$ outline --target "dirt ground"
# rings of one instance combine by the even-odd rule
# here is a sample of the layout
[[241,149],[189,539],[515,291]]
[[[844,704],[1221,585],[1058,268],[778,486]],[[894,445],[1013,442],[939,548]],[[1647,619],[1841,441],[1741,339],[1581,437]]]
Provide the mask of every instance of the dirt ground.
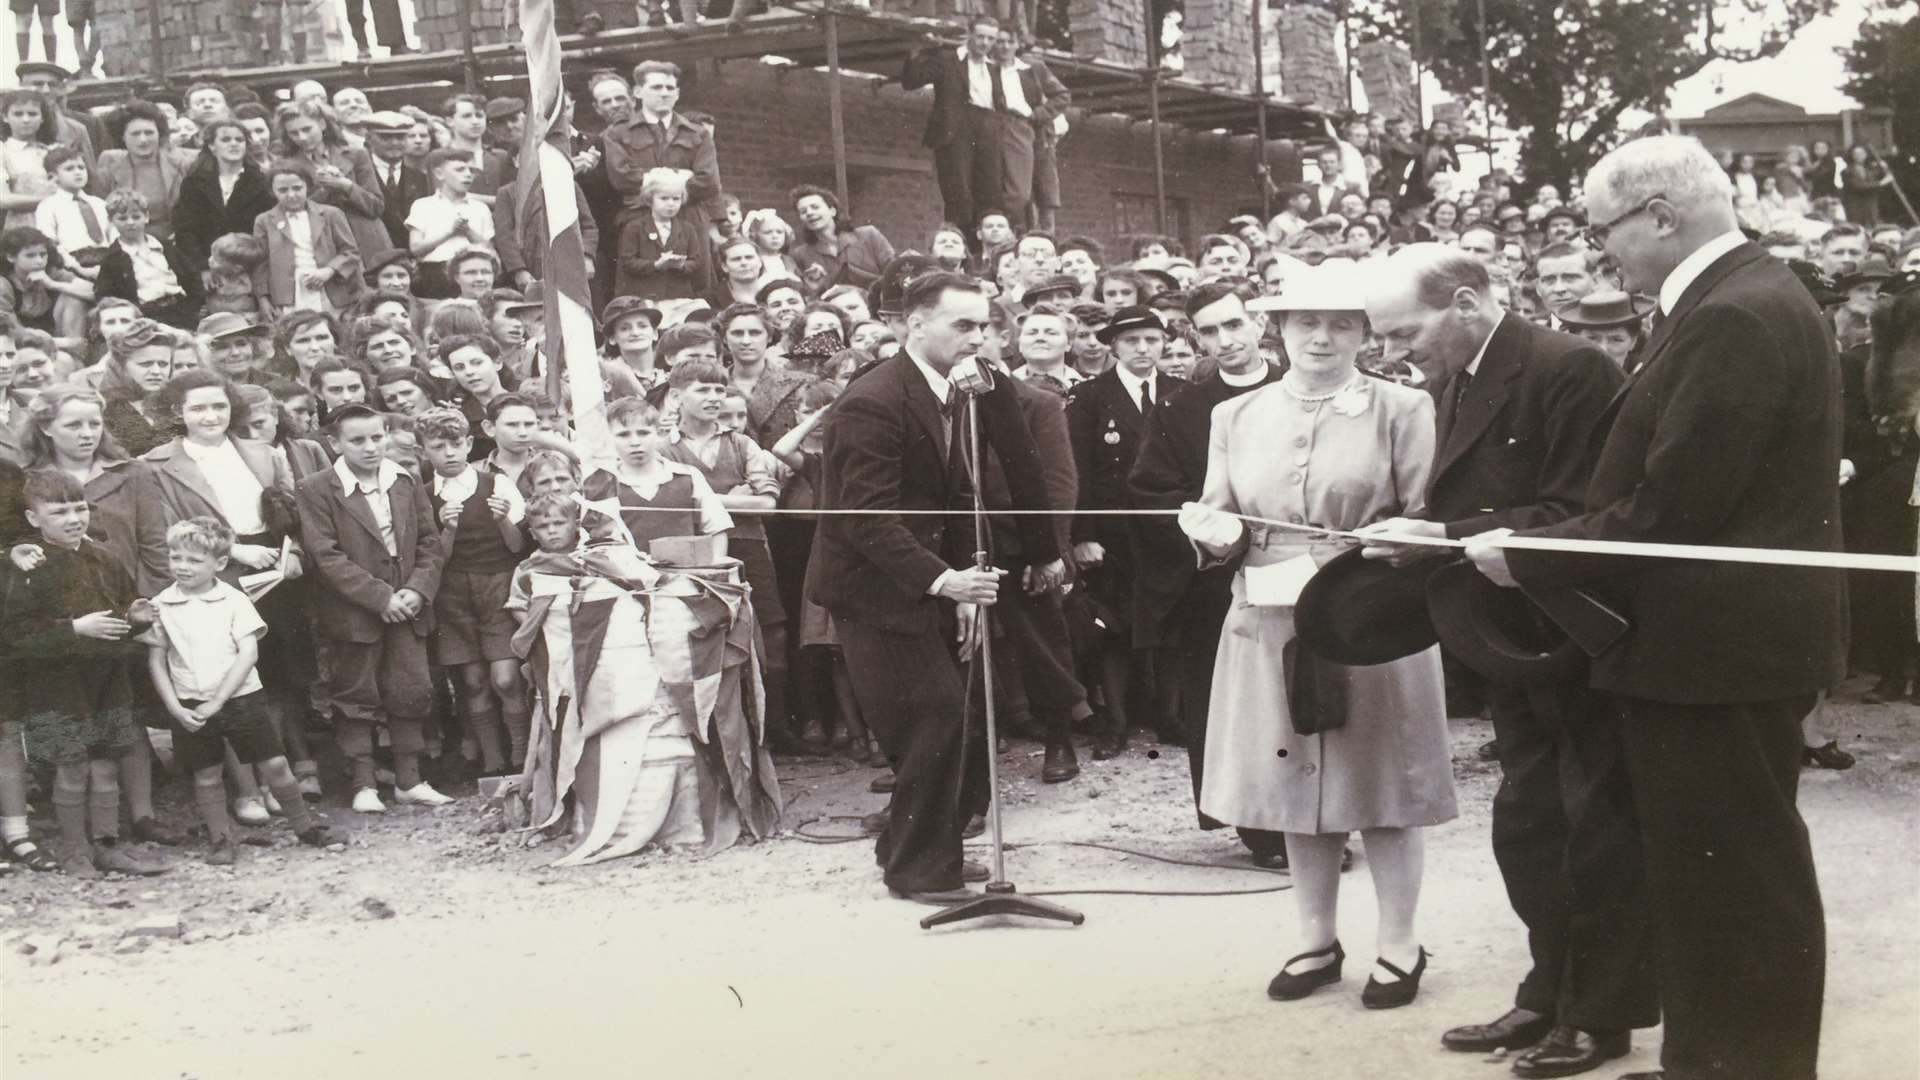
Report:
[[[781,1075],[787,1077],[1348,1077],[1446,1080],[1510,1075],[1501,1061],[1439,1050],[1442,1029],[1500,1014],[1525,966],[1524,935],[1507,905],[1486,839],[1496,769],[1474,757],[1489,725],[1457,720],[1453,737],[1463,816],[1430,832],[1422,935],[1433,957],[1417,1003],[1395,1012],[1365,1012],[1357,1000],[1371,954],[1373,905],[1363,854],[1343,887],[1342,936],[1351,956],[1345,981],[1296,1004],[1269,1003],[1263,987],[1285,955],[1294,912],[1285,892],[1225,897],[1063,896],[1087,917],[1080,927],[989,921],[923,932],[916,921],[931,910],[887,898],[866,843],[813,844],[789,835],[703,860],[657,853],[585,869],[545,870],[558,845],[528,849],[472,796],[439,811],[399,807],[381,819],[359,819],[329,799],[330,817],[356,832],[344,854],[304,850],[278,825],[275,845],[234,868],[204,867],[191,847],[167,877],[82,883],[16,871],[0,879],[0,1079],[409,1076],[437,1078]],[[1848,773],[1805,771],[1801,790],[1825,893],[1830,942],[1822,1074],[1832,1080],[1902,1080],[1920,1075],[1920,819],[1920,705],[1864,706],[1843,694],[1832,720],[1861,763]],[[1038,784],[1039,748],[1017,742],[1005,764],[1009,876],[1025,891],[1092,889],[1207,890],[1285,886],[1283,874],[1182,867],[1075,845],[1095,841],[1183,859],[1245,865],[1230,835],[1194,829],[1184,752],[1136,741],[1132,753],[1060,786]],[[784,763],[790,827],[843,836],[858,826],[824,819],[878,808],[865,786],[877,770],[828,759]],[[1657,1065],[1658,1031],[1637,1033],[1635,1050],[1605,1077]]]

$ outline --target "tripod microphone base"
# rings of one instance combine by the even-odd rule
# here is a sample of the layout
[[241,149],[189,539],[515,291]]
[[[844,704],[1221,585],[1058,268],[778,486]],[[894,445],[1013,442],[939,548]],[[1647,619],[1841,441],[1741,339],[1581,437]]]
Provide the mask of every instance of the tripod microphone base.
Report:
[[985,895],[943,909],[920,920],[919,925],[924,929],[993,915],[1015,915],[1064,922],[1077,926],[1084,923],[1086,917],[1079,912],[1038,899],[1019,895],[1011,882],[998,881],[987,884]]

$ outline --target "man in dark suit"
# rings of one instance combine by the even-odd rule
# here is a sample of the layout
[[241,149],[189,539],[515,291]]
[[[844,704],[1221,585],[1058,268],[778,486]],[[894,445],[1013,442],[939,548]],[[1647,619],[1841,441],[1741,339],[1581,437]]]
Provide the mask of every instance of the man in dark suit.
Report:
[[[985,624],[980,611],[998,600],[1003,568],[972,569],[975,535],[964,516],[892,514],[896,510],[965,510],[972,502],[966,455],[967,406],[979,410],[985,470],[1001,470],[1011,503],[1018,508],[1046,508],[1047,497],[1032,439],[1003,372],[990,391],[968,398],[948,380],[957,363],[972,367],[989,323],[988,300],[976,282],[941,271],[915,280],[905,291],[903,352],[857,377],[837,404],[824,449],[823,507],[867,512],[823,520],[809,570],[812,598],[833,614],[857,697],[897,774],[894,796],[876,851],[887,885],[896,896],[932,903],[955,903],[972,895],[962,887],[961,832],[971,815],[986,805],[984,745],[964,738],[964,684],[951,645],[969,657]],[[1060,556],[1044,518],[1019,517],[1021,552],[1028,566],[1045,567]]]
[[[1605,697],[1602,721],[1617,726],[1645,854],[1664,1029],[1661,1061],[1668,1079],[1813,1080],[1816,1070],[1824,981],[1825,925],[1807,832],[1796,804],[1803,721],[1821,691],[1844,676],[1844,583],[1840,571],[1506,549],[1497,530],[1470,540],[1467,555],[1491,580],[1504,585],[1591,587],[1631,619],[1632,630],[1593,663],[1591,682]],[[1842,429],[1835,347],[1810,296],[1785,265],[1742,237],[1733,211],[1731,181],[1696,139],[1664,135],[1631,142],[1600,160],[1583,185],[1592,241],[1621,263],[1627,289],[1657,294],[1659,316],[1635,373],[1601,416],[1598,454],[1582,515],[1521,534],[1553,539],[1673,543],[1825,551],[1841,549],[1837,482]]]
[[[1600,699],[1582,682],[1494,683],[1489,693],[1503,779],[1493,804],[1493,847],[1512,905],[1528,929],[1532,968],[1517,990],[1513,1009],[1491,1023],[1457,1027],[1442,1038],[1449,1049],[1479,1052],[1533,1046],[1516,1058],[1513,1071],[1524,1077],[1576,1075],[1628,1052],[1631,1028],[1658,1023],[1642,861],[1618,751],[1606,726],[1593,721]],[[1367,307],[1374,330],[1389,341],[1389,351],[1417,365],[1435,390],[1439,431],[1424,520],[1392,519],[1368,531],[1457,538],[1499,527],[1528,528],[1557,523],[1579,512],[1592,469],[1591,430],[1623,379],[1601,350],[1580,338],[1535,327],[1494,303],[1487,268],[1468,253],[1436,243],[1403,247],[1375,276]],[[1430,558],[1446,549],[1370,543],[1368,556],[1404,563]]]
[[412,119],[399,112],[378,112],[369,116],[365,124],[368,149],[383,199],[382,222],[397,247],[405,251],[411,245],[406,221],[415,200],[434,193],[434,183],[423,171],[405,162],[406,140],[414,125]]
[[[1117,357],[1114,367],[1071,388],[1067,414],[1079,489],[1078,510],[1072,527],[1073,559],[1105,628],[1099,646],[1107,725],[1094,742],[1095,760],[1107,760],[1124,752],[1130,720],[1135,704],[1143,704],[1145,679],[1132,639],[1131,614],[1135,565],[1132,536],[1134,522],[1126,516],[1097,516],[1098,511],[1131,509],[1133,503],[1128,481],[1150,413],[1175,382],[1158,375],[1156,368],[1167,339],[1161,317],[1143,306],[1121,309],[1097,336]],[[1153,717],[1165,743],[1184,742],[1164,717]]]
[[[1017,220],[1031,220],[1030,208],[1035,196],[1043,150],[1046,165],[1053,171],[1051,195],[1058,206],[1057,162],[1054,154],[1059,122],[1071,100],[1067,89],[1039,58],[1028,59],[1017,55],[1017,42],[1011,34],[1002,34],[997,41],[992,76],[1001,82],[995,110],[989,114],[993,122],[991,142],[999,148],[1000,189],[997,195],[1001,205]],[[996,198],[996,192],[978,191],[980,199]]]
[[935,169],[945,208],[945,220],[964,225],[975,220],[974,207],[992,205],[1004,189],[998,136],[1006,103],[1004,86],[997,78],[996,47],[1002,32],[998,21],[982,14],[970,21],[966,43],[956,48],[941,41],[910,56],[903,66],[902,84],[908,91],[931,85],[935,95],[922,142],[935,153]]
[[[1185,303],[1190,318],[1207,330],[1199,339],[1206,357],[1190,382],[1169,393],[1148,419],[1128,481],[1132,506],[1173,510],[1200,497],[1205,481],[1212,412],[1216,405],[1276,380],[1282,371],[1267,364],[1258,348],[1266,318],[1248,313],[1243,305],[1255,295],[1251,285],[1219,281],[1198,287]],[[1189,757],[1196,808],[1203,775],[1209,701],[1219,636],[1231,602],[1231,584],[1239,562],[1197,571],[1192,546],[1170,517],[1148,517],[1137,521],[1132,625],[1134,647],[1174,653],[1179,693],[1179,713]],[[1285,866],[1284,837],[1279,833],[1243,828],[1238,833],[1257,859],[1274,866]],[[1201,813],[1198,820],[1203,829],[1219,829],[1223,824]]]

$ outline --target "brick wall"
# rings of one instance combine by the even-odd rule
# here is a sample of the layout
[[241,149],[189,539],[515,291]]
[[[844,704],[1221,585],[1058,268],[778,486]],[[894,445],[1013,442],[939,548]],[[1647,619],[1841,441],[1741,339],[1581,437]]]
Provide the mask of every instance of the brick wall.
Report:
[[[1251,92],[1254,84],[1254,65],[1250,38],[1253,12],[1252,0],[1186,0],[1182,50],[1186,60],[1185,75],[1200,82],[1218,85],[1241,92]],[[1271,54],[1274,42],[1262,42],[1267,52]]]
[[[470,20],[474,31],[473,39],[475,46],[507,41],[508,0],[414,0],[416,16],[415,33],[424,51],[455,50],[463,48],[465,43],[462,26],[462,9],[471,4]],[[518,1],[513,0],[513,10],[517,15]],[[572,30],[568,27],[561,29],[563,33]]]
[[1346,108],[1345,69],[1335,50],[1336,16],[1332,11],[1312,4],[1292,4],[1281,10],[1278,31],[1282,76],[1281,91],[1292,99],[1308,101],[1323,108],[1337,110]]
[[1148,67],[1146,25],[1147,5],[1139,0],[1070,0],[1069,15],[1074,50],[1077,55],[1139,68]]
[[1417,121],[1417,99],[1414,84],[1411,56],[1406,47],[1398,43],[1382,39],[1358,44],[1355,49],[1356,62],[1367,96],[1369,111]]
[[[275,0],[167,0],[160,8],[162,59],[168,70],[255,66],[265,62],[267,42],[279,38],[283,5]],[[149,0],[97,0],[95,23],[106,76],[151,75],[153,35]]]
[[[795,183],[812,182],[833,187],[825,73],[729,62],[717,80],[705,74],[683,94],[682,107],[714,113],[723,184],[749,206],[785,206],[785,194]],[[924,246],[939,220],[941,203],[928,152],[919,144],[932,94],[849,80],[843,90],[850,161],[869,167],[851,169],[850,188],[854,222],[875,224],[899,246]],[[1123,234],[1150,230],[1153,181],[1150,127],[1116,118],[1072,116],[1073,129],[1062,145],[1060,166],[1065,204],[1059,215],[1059,232],[1094,236],[1124,260]],[[1164,129],[1169,203],[1186,209],[1191,226],[1187,242],[1217,227],[1233,214],[1260,205],[1252,178],[1253,142],[1169,128]]]

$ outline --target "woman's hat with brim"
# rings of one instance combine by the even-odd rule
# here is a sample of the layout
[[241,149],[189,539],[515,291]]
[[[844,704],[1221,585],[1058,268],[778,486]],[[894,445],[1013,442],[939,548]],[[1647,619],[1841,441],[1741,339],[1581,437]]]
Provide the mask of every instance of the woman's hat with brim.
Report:
[[510,316],[544,310],[544,297],[543,286],[540,281],[532,281],[519,300],[507,303],[502,311]]
[[1301,591],[1294,612],[1295,631],[1306,648],[1321,659],[1351,666],[1377,665],[1410,656],[1434,645],[1438,639],[1428,612],[1426,580],[1433,567],[1430,562],[1419,562],[1403,567],[1365,558],[1357,547],[1333,558],[1318,570]]
[[1164,270],[1151,268],[1144,269],[1136,268],[1134,272],[1145,278],[1151,279],[1160,285],[1163,291],[1175,291],[1181,288],[1179,281],[1170,273]]
[[657,331],[662,326],[663,313],[657,306],[637,296],[626,295],[616,297],[609,301],[601,313],[600,328],[603,335],[610,335],[614,326],[621,320],[636,315],[644,316]]
[[1325,260],[1316,265],[1310,263],[1291,272],[1285,278],[1282,290],[1278,295],[1257,297],[1246,304],[1247,310],[1255,312],[1320,311],[1364,311],[1366,289],[1357,264],[1349,260]]
[[1828,278],[1818,264],[1802,259],[1788,259],[1787,264],[1801,284],[1821,307],[1826,308],[1840,305],[1848,300],[1845,293],[1837,290],[1832,280]]
[[1834,283],[1837,288],[1843,291],[1850,290],[1856,286],[1872,282],[1884,282],[1899,276],[1885,257],[1875,253],[1868,256],[1855,270],[1837,276]]
[[1582,677],[1588,665],[1587,655],[1521,589],[1499,587],[1465,560],[1452,560],[1432,571],[1425,584],[1430,623],[1447,653],[1485,677],[1500,682],[1533,681],[1566,681]]
[[212,342],[236,336],[251,336],[264,337],[270,333],[269,328],[255,323],[246,316],[233,312],[212,312],[200,320],[195,332]]
[[1561,321],[1570,328],[1600,329],[1632,326],[1641,323],[1654,309],[1655,301],[1648,297],[1632,295],[1619,290],[1604,290],[1591,293],[1581,299],[1572,311],[1561,315]]
[[1110,321],[1094,334],[1102,344],[1111,345],[1121,334],[1133,330],[1154,330],[1165,334],[1166,328],[1165,323],[1157,313],[1144,306],[1130,306],[1118,310]]
[[844,348],[846,344],[837,330],[828,330],[803,338],[788,349],[787,357],[790,365],[802,367],[818,367]]

